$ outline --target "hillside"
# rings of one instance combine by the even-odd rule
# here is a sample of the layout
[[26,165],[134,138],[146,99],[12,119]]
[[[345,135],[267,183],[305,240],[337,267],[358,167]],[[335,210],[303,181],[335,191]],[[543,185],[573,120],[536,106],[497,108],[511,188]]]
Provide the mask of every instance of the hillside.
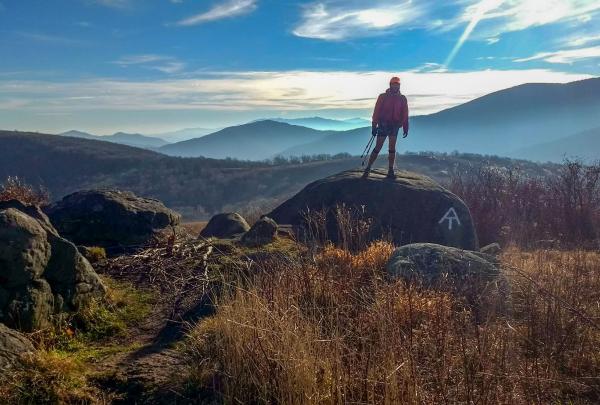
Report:
[[566,159],[580,159],[587,162],[597,161],[600,157],[600,127],[585,131],[554,141],[541,143],[524,148],[518,149],[511,153],[512,156],[525,158],[536,161],[544,162],[548,161],[555,162],[560,162]]
[[170,143],[160,138],[159,137],[147,136],[140,134],[135,134],[120,132],[110,135],[100,136],[102,135],[95,135],[81,131],[73,130],[58,134],[63,136],[87,139],[93,139],[125,145],[143,148],[157,148]]
[[229,157],[239,159],[263,160],[274,156],[284,150],[300,143],[308,143],[332,134],[332,132],[326,132],[289,124],[266,120],[226,128],[209,135],[199,138],[168,145],[160,148],[160,152],[173,156],[192,157],[204,156],[215,158],[225,158]]
[[[402,151],[454,151],[513,156],[512,152],[520,148],[555,140],[600,126],[600,77],[566,84],[527,84],[499,91],[476,99],[464,104],[434,114],[410,118],[411,128],[409,137],[401,141],[397,150]],[[370,128],[364,128],[332,134],[328,137],[301,145],[296,145],[281,152],[285,155],[298,155],[320,153],[336,153],[345,152],[353,154],[360,154],[369,137]]]
[[[101,141],[29,133],[0,131],[0,142],[8,147],[0,149],[0,178],[18,176],[35,185],[43,185],[50,191],[53,199],[58,199],[67,194],[85,188],[114,187],[133,191],[137,194],[162,200],[170,207],[180,211],[186,219],[206,219],[215,213],[227,210],[247,210],[253,207],[271,207],[275,202],[290,196],[312,181],[344,170],[360,167],[360,159],[356,157],[291,164],[274,165],[261,162],[248,162],[199,158],[182,158],[170,157],[149,151]],[[550,166],[542,166],[524,161],[468,155],[424,155],[401,155],[397,161],[397,167],[423,173],[444,182],[452,170],[491,164],[503,167],[519,166],[526,172],[542,176]],[[377,163],[386,165],[383,156]]]

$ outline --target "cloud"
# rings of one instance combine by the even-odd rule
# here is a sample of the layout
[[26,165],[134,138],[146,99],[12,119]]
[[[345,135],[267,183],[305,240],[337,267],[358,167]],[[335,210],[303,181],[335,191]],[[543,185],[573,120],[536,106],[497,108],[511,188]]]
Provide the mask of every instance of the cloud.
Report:
[[47,43],[51,44],[68,45],[84,45],[88,43],[83,40],[75,39],[67,37],[49,34],[34,32],[17,31],[13,32],[20,37],[34,41]]
[[[270,71],[266,72],[208,72],[196,78],[149,81],[132,81],[109,79],[96,79],[59,82],[36,80],[0,80],[0,106],[6,109],[13,108],[21,112],[42,113],[113,111],[182,111],[199,110],[219,112],[232,111],[244,111],[249,112],[274,111],[363,110],[368,115],[377,95],[386,88],[390,77],[399,72],[376,71],[368,72],[340,71]],[[403,93],[408,97],[413,113],[418,114],[429,113],[457,105],[491,92],[529,82],[566,82],[588,78],[590,75],[569,73],[540,69],[523,70],[491,70],[467,72],[422,72],[412,71],[401,73]]]
[[570,64],[584,60],[591,59],[600,58],[600,46],[596,46],[594,47],[562,50],[551,52],[542,52],[529,57],[516,59],[513,61],[518,62],[524,62],[542,60],[549,63],[562,64]]
[[328,40],[341,40],[349,38],[382,34],[398,28],[407,29],[425,25],[424,17],[428,14],[426,13],[428,1],[418,3],[409,0],[395,1],[386,0],[373,2],[366,8],[363,2],[353,1],[325,0],[306,5],[302,13],[302,20],[293,30],[293,34],[300,37]]
[[207,11],[184,19],[177,22],[177,25],[184,26],[192,26],[216,20],[233,17],[249,13],[253,11],[257,8],[256,4],[257,0],[228,0],[223,3],[215,6]]
[[465,41],[472,37],[479,40],[486,40],[491,44],[497,42],[502,34],[554,23],[574,21],[583,22],[593,20],[600,9],[600,2],[592,0],[451,0],[444,2],[437,2],[429,0],[414,1],[410,0],[373,0],[369,2],[354,0],[318,0],[304,6],[301,15],[301,20],[293,30],[295,36],[325,40],[337,40],[385,34],[394,31],[403,31],[418,28],[423,28],[440,33],[462,28]]
[[471,2],[459,17],[447,22],[447,28],[454,28],[459,25],[470,22],[478,12],[481,7],[486,4],[493,6],[482,19],[479,30],[478,39],[497,37],[502,34],[560,22],[591,20],[600,9],[600,3],[596,0],[480,0]]
[[184,70],[186,66],[185,63],[179,61],[173,57],[153,54],[144,54],[142,55],[133,55],[125,56],[110,63],[118,65],[124,68],[131,66],[140,65],[145,68],[161,71],[162,72],[171,74],[180,72]]
[[571,47],[578,47],[586,45],[592,43],[596,42],[600,42],[600,34],[595,34],[597,35],[587,35],[583,36],[579,35],[574,37],[572,37],[563,42],[565,43],[564,44]]
[[108,7],[115,8],[128,8],[131,4],[130,5],[130,0],[92,0],[93,3]]

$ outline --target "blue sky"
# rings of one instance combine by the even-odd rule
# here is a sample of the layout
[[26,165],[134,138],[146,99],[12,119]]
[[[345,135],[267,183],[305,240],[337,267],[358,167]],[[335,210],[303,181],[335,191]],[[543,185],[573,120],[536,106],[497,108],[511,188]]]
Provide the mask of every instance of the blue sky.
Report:
[[74,128],[102,134],[121,130],[151,133],[188,127],[220,127],[261,117],[318,115],[335,118],[369,117],[374,97],[385,88],[390,75],[400,75],[414,114],[430,113],[503,88],[527,82],[565,82],[600,75],[600,0],[451,0],[447,1],[351,0],[0,0],[0,124],[2,128],[56,132]]

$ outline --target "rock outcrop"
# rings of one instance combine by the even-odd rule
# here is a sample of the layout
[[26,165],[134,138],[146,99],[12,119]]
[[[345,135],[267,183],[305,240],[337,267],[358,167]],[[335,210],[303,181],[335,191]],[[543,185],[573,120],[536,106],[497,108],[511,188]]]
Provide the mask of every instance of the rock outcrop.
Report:
[[91,265],[78,251],[74,244],[61,237],[45,215],[38,207],[25,205],[15,200],[0,203],[0,321],[11,327],[26,331],[32,331],[47,326],[53,316],[78,309],[94,298],[103,296],[106,290]]
[[478,250],[478,242],[470,212],[462,200],[426,176],[404,171],[397,171],[397,179],[387,179],[383,171],[373,170],[367,179],[361,178],[362,170],[351,170],[311,183],[300,192],[267,215],[279,224],[290,224],[301,230],[306,228],[306,214],[312,212],[325,212],[327,233],[330,240],[337,241],[340,221],[336,219],[335,210],[336,206],[345,206],[364,219],[370,221],[369,239],[377,239],[390,234],[396,245],[420,242],[427,242],[473,250]]
[[239,213],[221,213],[212,217],[204,229],[200,233],[200,237],[206,238],[210,237],[223,238],[232,238],[240,235],[248,231],[250,227],[244,218]]
[[479,309],[483,308],[488,309],[493,308],[497,310],[505,311],[509,295],[509,286],[507,281],[500,271],[499,264],[494,256],[482,253],[429,243],[419,243],[406,245],[396,249],[389,260],[386,268],[388,276],[392,279],[400,278],[408,282],[414,282],[427,288],[444,288],[467,298],[469,302]]
[[12,329],[11,329],[0,323],[0,373],[13,366],[20,364],[24,355],[34,352],[34,348],[31,342],[22,334]]
[[46,211],[52,223],[62,236],[78,245],[103,247],[111,251],[143,245],[151,241],[154,235],[168,227],[177,226],[180,222],[181,218],[179,214],[168,208],[161,202],[157,200],[139,197],[132,193],[114,190],[91,190],[77,192],[66,196],[60,201],[48,207]]
[[242,243],[248,246],[262,246],[273,242],[277,234],[278,227],[277,223],[270,218],[266,217],[263,217],[253,225],[250,230],[243,235],[241,239]]

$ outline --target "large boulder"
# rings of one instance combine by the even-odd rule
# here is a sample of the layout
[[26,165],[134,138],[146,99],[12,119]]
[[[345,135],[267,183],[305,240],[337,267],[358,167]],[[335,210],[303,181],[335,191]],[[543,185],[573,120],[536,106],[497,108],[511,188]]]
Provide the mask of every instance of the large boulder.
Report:
[[61,235],[78,245],[93,246],[99,246],[111,250],[125,249],[146,244],[160,231],[172,226],[177,226],[181,219],[180,215],[168,208],[161,202],[157,200],[139,197],[130,192],[126,192],[114,190],[90,190],[77,192],[66,196],[60,201],[48,207],[46,211],[52,223]]
[[462,200],[426,176],[404,171],[398,171],[396,179],[387,179],[385,171],[373,170],[367,179],[362,179],[362,170],[350,170],[313,182],[267,215],[279,224],[289,224],[302,230],[307,228],[306,216],[312,212],[325,213],[327,235],[330,240],[337,241],[340,229],[339,221],[336,217],[336,207],[343,206],[366,221],[370,221],[369,239],[373,240],[390,235],[396,245],[419,242],[429,242],[472,250],[478,250],[478,241],[469,210]]
[[33,331],[48,326],[52,318],[65,312],[75,311],[92,300],[105,294],[105,288],[89,262],[80,254],[74,244],[61,237],[45,215],[38,207],[28,206],[15,200],[0,203],[0,321],[12,327],[27,331]]
[[223,238],[233,238],[248,231],[250,227],[244,218],[239,213],[221,213],[212,217],[204,229],[200,233],[200,237],[206,238],[210,237]]
[[242,243],[248,246],[261,246],[274,242],[277,233],[278,227],[277,223],[270,218],[266,217],[263,217],[254,224],[249,231],[244,234],[241,239]]
[[22,334],[12,329],[11,329],[0,323],[0,373],[3,373],[7,369],[13,366],[20,364],[23,358],[23,355],[34,352],[34,348],[31,342]]
[[406,245],[396,249],[387,263],[386,269],[388,277],[392,279],[402,279],[410,283],[416,283],[427,288],[442,288],[464,297],[477,308],[493,309],[505,311],[509,294],[508,282],[501,272],[499,263],[495,257],[487,254],[451,247],[428,243],[418,243]]

